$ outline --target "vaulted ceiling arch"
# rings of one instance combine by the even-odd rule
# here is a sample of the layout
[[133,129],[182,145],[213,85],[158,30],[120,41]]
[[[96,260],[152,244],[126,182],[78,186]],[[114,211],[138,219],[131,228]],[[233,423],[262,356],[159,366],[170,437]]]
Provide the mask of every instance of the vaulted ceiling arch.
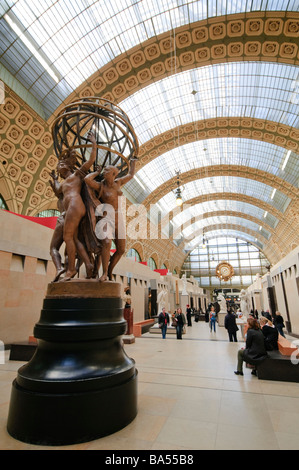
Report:
[[[297,199],[299,194],[299,189],[280,178],[264,171],[240,165],[213,165],[203,168],[195,168],[185,172],[180,175],[180,179],[181,185],[185,185],[189,182],[196,180],[218,176],[225,177],[231,176],[232,177],[243,178],[260,182],[272,188],[276,189],[290,199]],[[159,202],[166,195],[171,193],[175,190],[177,181],[176,175],[157,188],[148,196],[144,199],[143,204],[147,209],[152,204]],[[174,203],[172,207],[176,207]]]
[[[228,223],[221,224],[208,225],[205,229],[205,235],[209,240],[209,234],[217,231],[217,236],[234,234],[237,237],[239,237],[254,245],[263,252],[271,264],[275,264],[281,257],[283,252],[277,240],[272,240],[266,244],[267,240],[259,233],[247,227],[241,225]],[[200,229],[192,235],[194,235],[193,239],[184,242],[184,249],[187,257],[190,252],[202,242],[202,229]]]

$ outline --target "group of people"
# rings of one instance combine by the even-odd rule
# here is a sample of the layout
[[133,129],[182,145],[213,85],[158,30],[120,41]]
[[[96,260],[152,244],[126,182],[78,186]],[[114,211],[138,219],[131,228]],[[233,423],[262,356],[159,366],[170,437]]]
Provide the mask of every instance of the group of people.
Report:
[[238,354],[237,369],[235,372],[236,375],[243,375],[243,361],[253,367],[252,372],[253,375],[257,375],[256,367],[267,358],[267,351],[278,350],[278,344],[279,334],[285,337],[283,330],[284,324],[283,318],[279,312],[276,312],[274,322],[273,324],[271,315],[260,317],[258,321],[254,316],[250,315],[247,321],[246,343],[245,348],[239,349]]
[[[177,339],[181,340],[182,338],[183,331],[186,324],[186,318],[184,313],[183,313],[181,308],[178,308],[176,312],[171,316],[172,318],[172,326],[175,326]],[[158,322],[160,329],[161,327],[162,338],[165,339],[167,331],[167,327],[170,323],[170,315],[167,313],[165,308],[163,308],[161,313],[159,314],[158,318]]]

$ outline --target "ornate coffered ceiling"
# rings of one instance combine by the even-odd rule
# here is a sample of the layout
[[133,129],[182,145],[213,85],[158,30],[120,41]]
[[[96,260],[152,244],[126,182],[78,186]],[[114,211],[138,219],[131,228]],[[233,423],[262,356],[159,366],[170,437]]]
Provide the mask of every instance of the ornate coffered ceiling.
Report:
[[[248,11],[244,8],[231,14],[209,15],[199,21],[190,21],[156,34],[145,40],[137,41],[128,50],[121,51],[86,77],[77,87],[63,86],[65,76],[57,86],[48,80],[44,80],[45,95],[40,96],[42,75],[36,61],[32,59],[32,70],[36,69],[36,80],[29,84],[25,79],[26,53],[14,52],[25,65],[16,65],[11,54],[19,42],[10,30],[3,16],[0,21],[0,32],[10,31],[12,36],[3,43],[0,60],[5,88],[5,102],[0,105],[0,192],[10,211],[33,216],[45,209],[56,207],[56,201],[49,183],[49,173],[57,166],[51,136],[51,125],[63,106],[78,97],[99,96],[117,103],[128,112],[141,144],[136,176],[147,188],[143,192],[135,180],[127,189],[128,198],[149,207],[172,195],[176,186],[175,165],[185,158],[184,152],[195,156],[189,168],[179,167],[181,183],[189,194],[184,204],[201,204],[222,199],[239,202],[238,209],[206,211],[216,217],[228,217],[235,212],[240,223],[221,224],[223,229],[239,231],[245,238],[249,234],[261,240],[263,250],[273,263],[298,244],[298,186],[299,176],[298,153],[298,61],[299,14],[294,2],[288,2],[287,10]],[[173,76],[186,82],[186,90],[182,88],[183,103],[181,107],[176,103],[176,95],[162,93],[161,89],[169,84],[178,90],[170,81]],[[155,125],[147,116],[148,104],[156,95],[162,103],[165,98],[165,113],[157,113]],[[167,245],[167,253],[179,249],[170,241],[161,241],[156,253]],[[275,73],[275,87],[271,76],[265,78],[267,86],[258,82],[260,73]],[[262,224],[271,236],[267,239],[250,224]],[[261,210],[276,218],[275,227],[261,215]],[[236,70],[240,73],[233,85],[231,98],[229,84]],[[288,151],[290,156],[289,167],[283,170],[281,166]],[[215,80],[209,85],[210,80],[200,73],[207,74],[215,70]],[[246,212],[246,203],[257,209],[249,217]],[[206,231],[217,226],[206,217]],[[205,181],[221,181],[208,190]],[[203,157],[201,150],[206,145],[210,157]],[[243,79],[248,70],[252,70],[251,81]],[[152,244],[144,244],[144,251],[150,254]],[[24,34],[34,34],[28,24],[24,29]],[[13,16],[17,15],[17,10],[7,8],[7,12]],[[223,149],[227,150],[227,160],[221,159]],[[149,101],[144,101],[146,90],[150,90]],[[87,67],[87,62],[82,61],[77,67]],[[196,189],[203,184],[204,190],[199,194]],[[172,219],[165,209],[161,215]],[[187,2],[190,9],[197,2]],[[245,181],[252,182],[253,192]],[[248,93],[250,106],[244,100]],[[273,189],[278,192],[272,199]],[[158,171],[161,179],[155,178]],[[262,156],[256,160],[257,152]],[[135,246],[133,240],[128,246]],[[243,83],[238,89],[238,81]]]

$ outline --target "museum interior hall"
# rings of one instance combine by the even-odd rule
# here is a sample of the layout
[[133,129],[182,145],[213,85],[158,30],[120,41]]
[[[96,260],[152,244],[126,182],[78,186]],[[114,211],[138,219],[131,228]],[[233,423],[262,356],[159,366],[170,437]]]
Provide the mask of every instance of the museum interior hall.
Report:
[[[0,450],[66,449],[74,450],[165,450],[185,452],[195,450],[299,450],[299,121],[299,0],[0,0],[0,422]],[[73,331],[77,323],[64,316],[66,301],[74,313],[83,300],[97,299],[96,306],[117,295],[125,326],[117,337],[124,354],[134,362],[137,412],[124,423],[89,439],[22,439],[22,413],[26,405],[19,407],[15,377],[23,387],[32,380],[17,372],[23,367],[28,371],[54,333],[56,348],[65,325]],[[244,363],[244,375],[236,374],[238,351],[246,347],[248,318],[260,319],[269,314],[275,327],[280,314],[284,323],[276,346],[254,375],[251,363]],[[236,317],[238,342],[230,341],[226,320],[229,311]],[[180,307],[186,317],[181,342],[173,319]],[[46,306],[62,299],[62,317],[52,320]],[[170,317],[165,338],[158,318],[164,307]],[[95,327],[96,335],[103,335],[92,314],[90,322],[83,330],[83,343],[87,329]],[[70,178],[80,180],[78,194],[69,196]],[[210,317],[211,306],[216,309],[217,323],[213,332]],[[69,359],[59,364],[59,387]],[[83,209],[70,241],[69,234],[79,213],[78,206]],[[110,207],[116,222],[111,223]]]

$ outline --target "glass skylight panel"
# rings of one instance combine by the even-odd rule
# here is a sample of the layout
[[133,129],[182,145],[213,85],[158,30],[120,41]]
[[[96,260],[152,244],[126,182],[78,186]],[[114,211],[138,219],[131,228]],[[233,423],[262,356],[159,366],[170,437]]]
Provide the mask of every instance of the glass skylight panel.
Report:
[[[227,112],[232,116],[239,116],[241,107],[243,111],[242,116],[279,121],[288,125],[295,126],[298,121],[298,103],[294,103],[290,108],[290,102],[298,72],[297,67],[281,64],[253,63],[231,63],[202,67],[192,71],[186,71],[176,76],[170,76],[136,93],[122,102],[121,106],[129,114],[132,109],[139,109],[143,122],[148,122],[148,128],[146,132],[140,130],[138,126],[134,126],[141,143],[149,140],[149,129],[156,129],[156,135],[169,129],[176,118],[180,118],[181,122],[184,123],[203,118],[215,117],[215,109],[218,117],[227,117]],[[171,103],[171,109],[167,112],[158,113],[153,103],[157,101]],[[192,96],[191,91],[197,88],[201,88],[196,95]],[[194,82],[196,76],[196,82],[200,83],[200,87]],[[247,72],[251,81],[248,82]],[[143,115],[145,108],[147,116]]]
[[136,173],[139,179],[146,182],[150,192],[168,180],[174,177],[176,171],[185,172],[197,168],[207,167],[211,165],[230,164],[247,166],[274,174],[294,185],[297,185],[297,177],[299,166],[298,155],[292,153],[287,165],[283,171],[280,169],[286,152],[284,148],[265,142],[248,139],[232,138],[224,138],[220,139],[212,139],[204,142],[205,151],[202,150],[203,146],[203,142],[191,143],[174,149],[161,155],[150,162]]
[[[212,194],[218,192],[227,192],[239,194],[243,194],[257,198],[256,197],[272,205],[281,212],[284,212],[286,206],[290,200],[287,196],[281,193],[278,199],[278,194],[274,201],[270,199],[273,188],[260,182],[251,180],[245,178],[229,176],[224,178],[225,177],[217,176],[219,177],[205,178],[190,182],[184,185],[183,200],[188,201],[193,198],[202,194]],[[170,192],[158,201],[158,204],[162,205],[170,211],[176,207],[176,198],[174,193]]]
[[[240,13],[247,11],[259,11],[265,9],[270,11],[281,9],[285,11],[298,10],[298,4],[293,0],[286,2],[284,0],[255,2],[237,0],[233,2],[218,0],[186,1],[183,5],[175,1],[167,2],[141,0],[137,1],[133,5],[128,1],[121,0],[107,3],[104,7],[100,2],[92,1],[83,3],[78,1],[62,0],[53,2],[46,0],[41,1],[37,0],[19,0],[10,4],[10,13],[15,15],[22,23],[27,31],[40,47],[52,38],[58,48],[62,53],[63,42],[59,41],[61,37],[60,31],[68,28],[68,23],[72,31],[71,36],[79,42],[88,32],[91,24],[93,29],[98,25],[101,30],[105,31],[106,41],[115,41],[112,47],[115,56],[129,46],[133,47],[141,41],[163,32],[168,31],[175,27],[179,27],[194,21],[205,19],[210,16]],[[3,14],[8,10],[7,2],[2,2]],[[74,68],[79,64],[74,56]],[[116,48],[118,35],[122,38]],[[105,41],[98,42],[98,47],[102,46]],[[86,51],[86,58],[90,53],[89,47]],[[64,70],[59,70],[60,74],[64,76]],[[221,102],[221,97],[218,90],[218,98]],[[211,113],[211,109],[207,109],[207,114]]]
[[232,200],[215,200],[211,201],[206,201],[202,203],[197,204],[184,210],[184,205],[182,211],[173,217],[172,222],[176,230],[180,225],[185,224],[193,218],[197,218],[201,219],[205,213],[211,213],[217,211],[229,211],[240,212],[260,219],[261,221],[274,228],[278,221],[275,216],[268,213],[266,220],[264,217],[265,210],[258,207],[242,201]]

